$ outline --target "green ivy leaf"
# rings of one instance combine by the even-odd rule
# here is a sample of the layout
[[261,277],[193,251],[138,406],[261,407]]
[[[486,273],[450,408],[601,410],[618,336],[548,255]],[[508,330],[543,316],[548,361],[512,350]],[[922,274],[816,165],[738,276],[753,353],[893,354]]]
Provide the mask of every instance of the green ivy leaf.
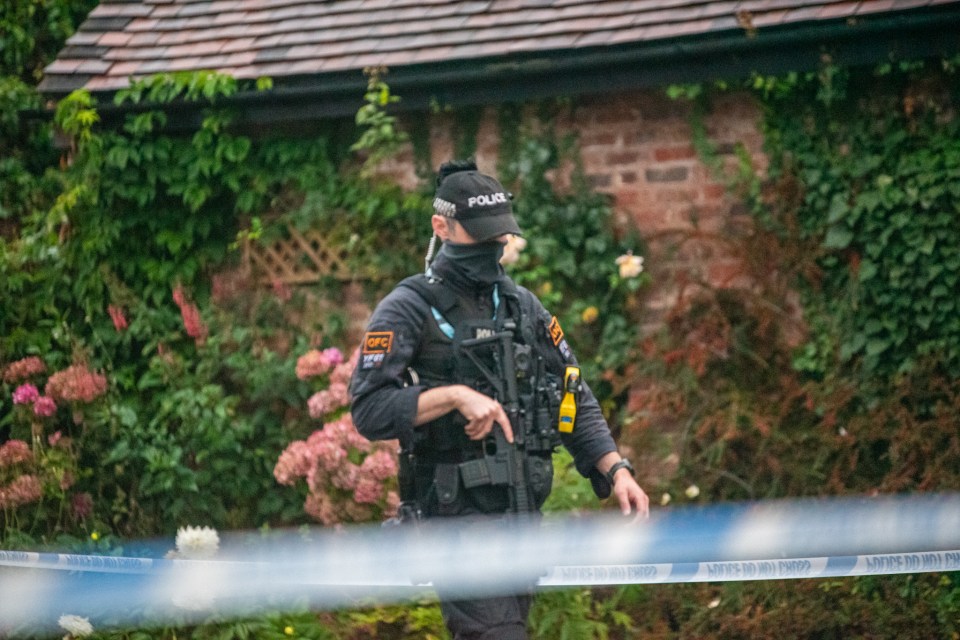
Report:
[[835,194],[832,199],[828,213],[828,223],[833,224],[844,218],[850,210],[845,194]]
[[854,233],[848,228],[843,226],[835,225],[828,229],[823,245],[827,249],[843,249],[848,247],[854,238]]

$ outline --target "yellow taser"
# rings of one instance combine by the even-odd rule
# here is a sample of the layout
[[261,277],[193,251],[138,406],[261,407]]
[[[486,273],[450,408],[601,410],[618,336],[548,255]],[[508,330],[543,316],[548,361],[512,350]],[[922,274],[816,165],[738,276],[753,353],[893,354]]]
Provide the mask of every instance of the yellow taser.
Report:
[[574,428],[577,410],[577,402],[581,387],[580,368],[575,366],[567,366],[564,375],[564,394],[560,405],[559,416],[558,431],[565,433],[571,433]]

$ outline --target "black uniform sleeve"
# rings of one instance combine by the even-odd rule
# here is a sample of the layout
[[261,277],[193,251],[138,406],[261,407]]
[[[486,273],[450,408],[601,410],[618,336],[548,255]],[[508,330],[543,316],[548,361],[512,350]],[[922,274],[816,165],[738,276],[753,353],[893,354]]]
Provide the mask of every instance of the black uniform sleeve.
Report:
[[[583,389],[579,399],[575,423],[572,433],[561,433],[561,440],[572,455],[579,474],[590,479],[596,493],[602,498],[609,494],[609,485],[596,468],[597,463],[605,454],[618,450],[596,397],[584,380]],[[548,371],[563,377],[566,365],[577,365],[577,360],[565,337],[557,319],[549,313],[532,293],[521,288],[530,302],[526,306],[535,317],[534,321],[538,351],[543,357]]]
[[399,439],[404,445],[412,441],[418,398],[424,387],[417,385],[408,385],[407,370],[419,345],[428,308],[420,296],[406,287],[397,287],[383,299],[373,312],[361,345],[361,355],[349,386],[352,398],[351,412],[356,429],[365,437],[371,440]]

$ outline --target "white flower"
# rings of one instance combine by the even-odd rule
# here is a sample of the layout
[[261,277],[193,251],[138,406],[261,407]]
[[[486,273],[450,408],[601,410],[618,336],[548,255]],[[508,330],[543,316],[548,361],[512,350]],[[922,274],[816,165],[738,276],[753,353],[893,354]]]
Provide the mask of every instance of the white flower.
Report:
[[178,555],[183,558],[199,559],[212,557],[217,553],[219,545],[219,537],[217,531],[209,527],[195,527],[187,526],[179,528],[176,537],[176,544]]
[[720,597],[716,597],[707,604],[707,607],[711,609],[715,608],[719,606],[721,602],[721,598]]
[[670,494],[666,492],[662,494],[660,502],[661,506],[665,506],[671,502],[672,498]]
[[68,632],[67,638],[76,638],[90,636],[93,632],[93,627],[87,618],[82,617],[75,615],[62,615],[58,620],[59,626]]
[[624,279],[637,277],[643,270],[644,257],[640,256],[634,256],[630,250],[627,253],[618,257],[615,262],[619,267],[619,276]]
[[500,260],[501,265],[508,265],[515,264],[519,259],[520,254],[527,245],[527,241],[522,237],[515,235],[509,235],[508,240],[504,248],[504,253]]
[[690,499],[694,499],[699,496],[700,490],[698,486],[691,484],[685,491],[685,495]]

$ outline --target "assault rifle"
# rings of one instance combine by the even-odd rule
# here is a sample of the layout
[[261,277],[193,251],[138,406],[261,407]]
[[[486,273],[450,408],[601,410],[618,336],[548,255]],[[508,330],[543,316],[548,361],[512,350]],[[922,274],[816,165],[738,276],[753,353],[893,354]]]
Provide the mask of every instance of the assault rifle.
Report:
[[[504,325],[504,330],[479,338],[465,340],[460,343],[462,354],[469,358],[485,378],[485,382],[493,388],[494,396],[501,404],[510,422],[514,437],[513,444],[507,441],[502,429],[497,424],[483,443],[483,457],[460,464],[461,477],[466,488],[488,485],[507,485],[510,511],[516,513],[526,513],[536,508],[530,495],[528,462],[526,449],[528,430],[532,423],[532,407],[521,407],[521,399],[518,387],[518,378],[529,375],[532,364],[530,360],[531,351],[529,346],[514,344],[515,323],[509,319]],[[498,371],[493,371],[476,353],[481,346],[493,345],[493,362]]]

